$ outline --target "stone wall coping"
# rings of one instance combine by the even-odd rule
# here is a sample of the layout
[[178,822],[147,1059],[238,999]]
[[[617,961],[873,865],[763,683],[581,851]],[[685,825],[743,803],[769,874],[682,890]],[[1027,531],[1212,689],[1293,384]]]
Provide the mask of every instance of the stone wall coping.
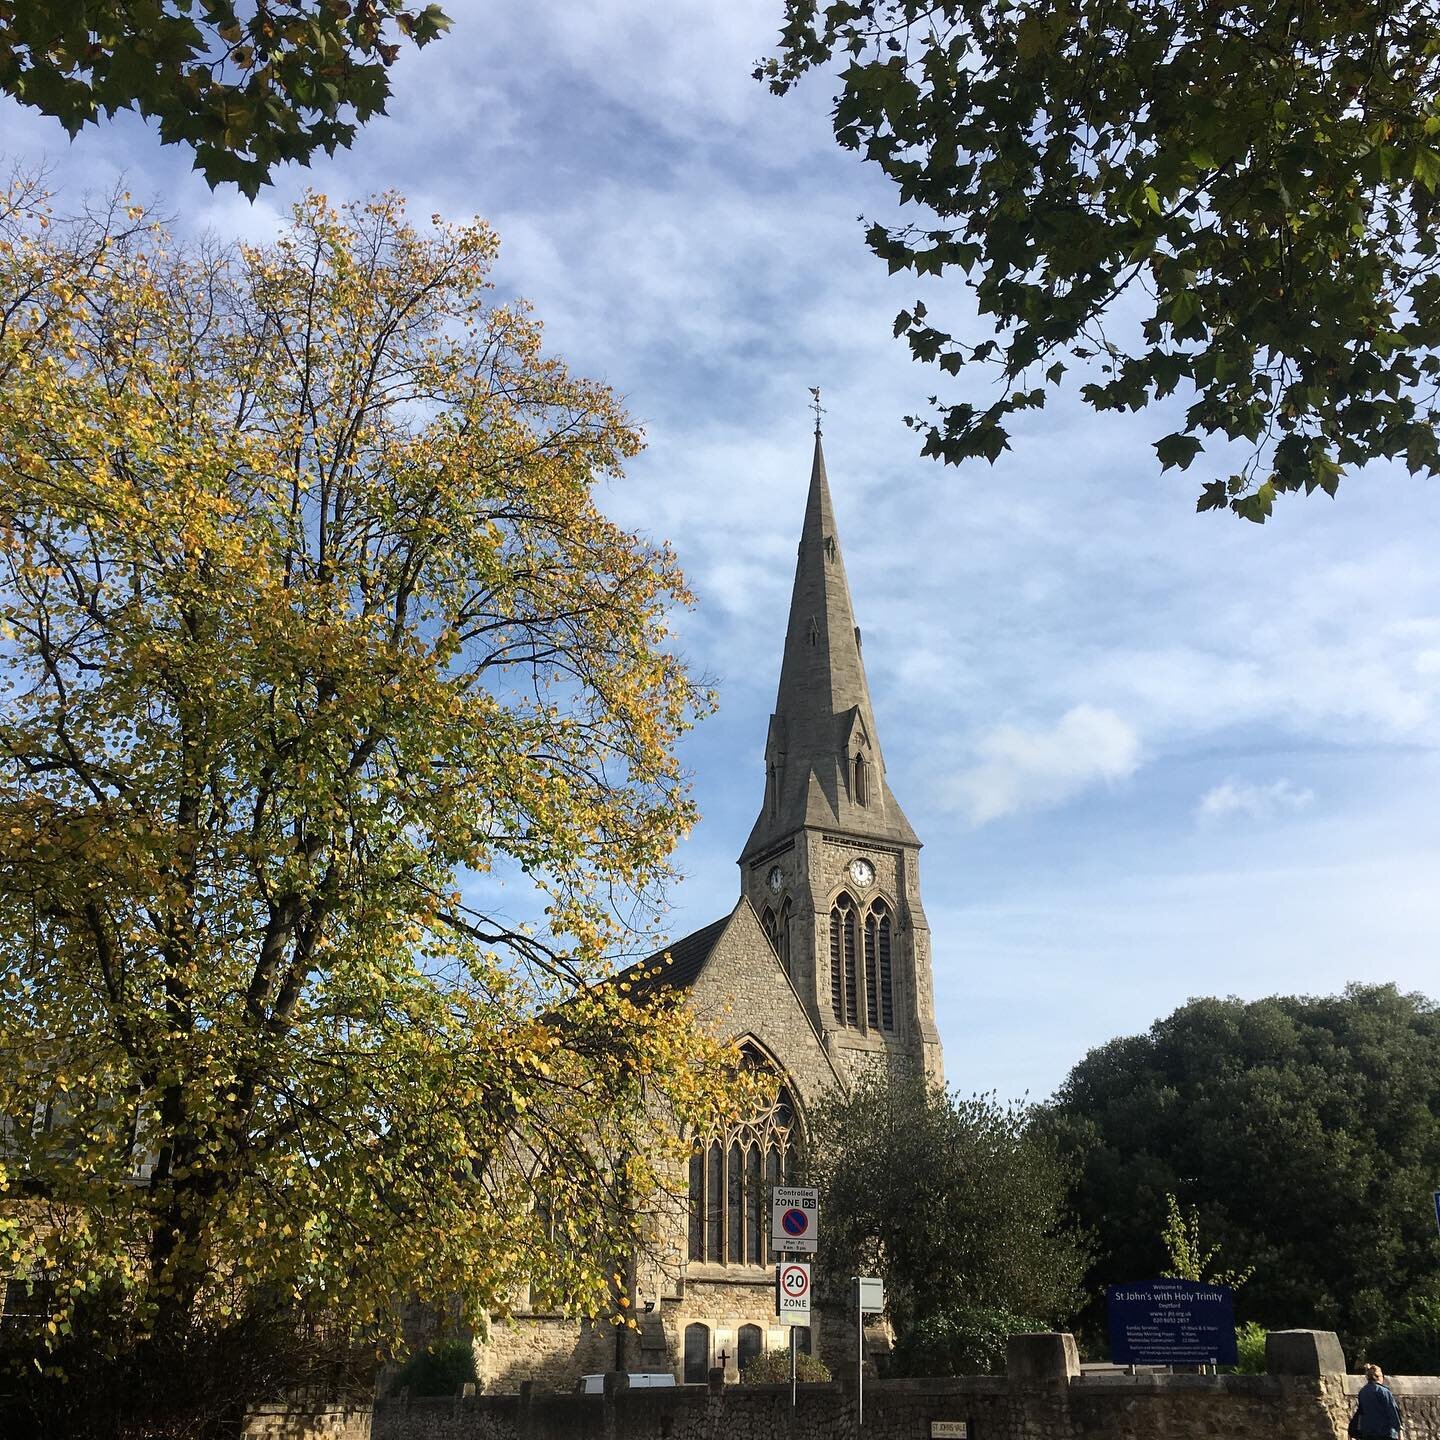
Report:
[[1120,1391],[1149,1393],[1206,1392],[1277,1396],[1282,1389],[1279,1377],[1267,1375],[1244,1375],[1154,1374],[1087,1374],[1071,1378],[1070,1382],[1071,1392],[1096,1393]]
[[[1407,1396],[1420,1397],[1440,1396],[1440,1376],[1387,1376],[1384,1383],[1400,1398]],[[1344,1377],[1347,1394],[1356,1395],[1366,1382],[1364,1375],[1348,1375]]]
[[1010,1382],[1003,1376],[965,1376],[957,1377],[866,1379],[866,1391],[902,1395],[939,1396],[979,1394],[1007,1394]]

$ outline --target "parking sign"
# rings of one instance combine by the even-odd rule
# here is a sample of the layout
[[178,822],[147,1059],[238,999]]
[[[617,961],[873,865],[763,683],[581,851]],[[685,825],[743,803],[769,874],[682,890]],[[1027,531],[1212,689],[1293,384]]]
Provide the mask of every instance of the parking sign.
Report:
[[781,1253],[816,1253],[818,1241],[818,1190],[805,1187],[775,1186],[772,1193],[771,1232],[772,1249]]

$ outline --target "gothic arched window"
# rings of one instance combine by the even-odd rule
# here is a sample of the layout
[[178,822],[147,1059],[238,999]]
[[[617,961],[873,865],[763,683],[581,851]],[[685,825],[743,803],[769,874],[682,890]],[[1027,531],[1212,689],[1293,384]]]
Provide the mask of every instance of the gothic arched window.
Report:
[[831,945],[832,1009],[837,1020],[846,1025],[858,1025],[857,982],[857,925],[855,904],[849,895],[841,893],[831,910]]
[[792,910],[791,903],[788,897],[782,902],[778,914],[767,905],[761,914],[761,924],[787,974],[791,974],[791,958],[790,925]]
[[787,974],[792,975],[791,929],[792,907],[788,896],[782,903],[777,919],[777,936],[775,944],[776,951]]
[[763,1332],[758,1325],[749,1324],[740,1327],[738,1334],[737,1365],[742,1375],[747,1365],[761,1354],[763,1347]]
[[[796,1174],[799,1131],[793,1099],[784,1083],[777,1083],[774,1102],[763,1114],[709,1144],[696,1143],[689,1166],[689,1260],[717,1264],[763,1266],[769,1262],[768,1235],[769,1189],[777,1184],[793,1183]],[[757,1068],[772,1068],[754,1048],[746,1047],[746,1060]]]
[[873,1028],[894,1029],[893,984],[891,950],[892,926],[888,909],[883,901],[875,900],[865,920],[865,963],[868,1021]]
[[710,1329],[700,1322],[687,1325],[684,1334],[684,1353],[683,1370],[685,1383],[690,1384],[704,1383],[708,1377],[710,1357]]
[[853,766],[853,796],[856,803],[863,806],[867,804],[866,784],[867,780],[866,771],[866,764],[862,755],[858,754],[854,757]]

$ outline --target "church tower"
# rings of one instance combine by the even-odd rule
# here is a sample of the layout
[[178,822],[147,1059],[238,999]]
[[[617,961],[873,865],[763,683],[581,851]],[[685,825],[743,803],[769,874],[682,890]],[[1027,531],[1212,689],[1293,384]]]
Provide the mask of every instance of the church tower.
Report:
[[930,935],[921,902],[918,861],[921,845],[887,783],[834,516],[818,425],[813,464],[799,547],[777,698],[765,746],[764,803],[739,860],[743,894],[752,904],[839,1072],[850,1074],[872,1057],[941,1078],[940,1042],[934,1020]]

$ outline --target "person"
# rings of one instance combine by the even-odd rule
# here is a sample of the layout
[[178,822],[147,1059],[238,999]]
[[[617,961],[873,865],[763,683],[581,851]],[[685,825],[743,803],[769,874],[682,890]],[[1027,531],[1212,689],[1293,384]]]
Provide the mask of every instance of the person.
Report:
[[1358,1393],[1356,1411],[1351,1423],[1350,1433],[1366,1440],[1397,1440],[1401,1433],[1401,1416],[1392,1392],[1384,1383],[1384,1373],[1379,1365],[1371,1363],[1363,1366],[1367,1380]]

